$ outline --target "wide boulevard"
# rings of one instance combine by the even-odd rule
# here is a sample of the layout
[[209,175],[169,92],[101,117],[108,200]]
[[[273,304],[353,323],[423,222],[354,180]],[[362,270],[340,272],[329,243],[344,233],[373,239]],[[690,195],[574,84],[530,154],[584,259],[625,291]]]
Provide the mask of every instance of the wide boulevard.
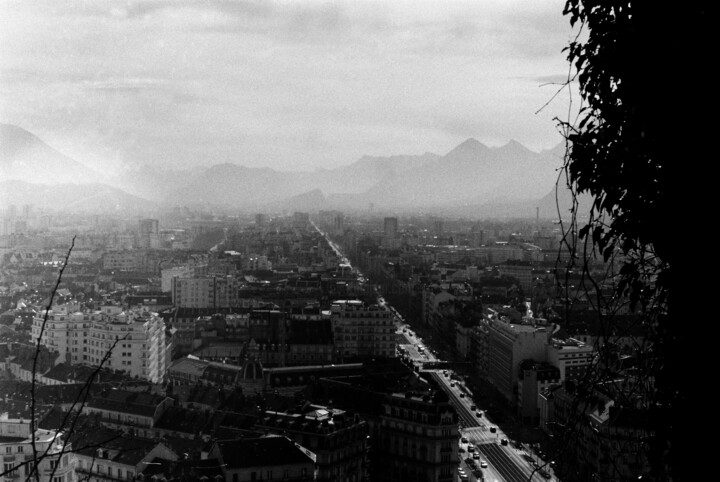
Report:
[[[430,362],[443,362],[436,357],[432,348],[424,344],[422,340],[402,317],[382,296],[378,296],[378,303],[384,306],[394,314],[398,350],[422,370],[430,373],[448,395],[459,416],[460,428],[458,480],[494,482],[553,482],[558,480],[552,473],[551,465],[546,464],[528,449],[509,440],[499,427],[488,420],[484,410],[473,401],[473,395],[456,375],[449,369],[424,368],[423,365]],[[333,242],[316,226],[343,263],[350,266],[350,262],[337,245]],[[367,281],[357,269],[352,268],[362,282]],[[540,467],[545,472],[546,478],[541,476]],[[464,479],[461,475],[460,469],[465,475]]]

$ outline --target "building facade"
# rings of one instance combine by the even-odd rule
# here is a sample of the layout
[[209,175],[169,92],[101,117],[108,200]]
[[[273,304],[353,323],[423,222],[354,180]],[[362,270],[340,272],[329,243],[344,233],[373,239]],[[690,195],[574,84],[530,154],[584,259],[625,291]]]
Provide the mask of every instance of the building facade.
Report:
[[380,305],[365,305],[362,301],[346,300],[336,300],[331,307],[331,318],[335,348],[340,359],[383,357],[395,357],[394,327],[391,312]]
[[172,297],[174,306],[181,308],[229,308],[239,306],[239,280],[232,276],[203,276],[205,277],[172,278]]
[[60,353],[57,363],[64,362],[70,364],[101,366],[125,372],[131,376],[157,383],[163,382],[171,358],[172,344],[166,334],[164,321],[155,313],[138,310],[124,310],[119,306],[105,306],[96,311],[80,310],[77,305],[55,307],[49,311],[45,322],[45,312],[40,312],[34,317],[31,335],[34,344],[40,339],[40,345]]
[[507,400],[514,404],[518,402],[516,389],[519,378],[520,365],[523,360],[532,359],[539,361],[546,361],[546,349],[551,333],[548,332],[548,327],[531,324],[514,323],[507,319],[495,316],[488,318],[488,329],[487,378]]

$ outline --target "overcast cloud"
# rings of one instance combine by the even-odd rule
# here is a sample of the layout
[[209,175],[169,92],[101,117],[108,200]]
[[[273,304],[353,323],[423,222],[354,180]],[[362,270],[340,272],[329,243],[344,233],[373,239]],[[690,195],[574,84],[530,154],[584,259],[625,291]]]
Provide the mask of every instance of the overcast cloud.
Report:
[[295,170],[339,167],[366,155],[420,154],[427,151],[443,154],[470,136],[495,147],[514,139],[534,150],[550,148],[561,141],[553,117],[567,115],[568,95],[562,95],[536,115],[558,88],[553,83],[568,77],[564,49],[572,34],[567,17],[562,17],[563,0],[513,1],[291,1],[47,1],[3,1],[0,5],[0,120],[29,130],[63,152],[94,167],[141,163],[184,167],[230,162],[254,167]]

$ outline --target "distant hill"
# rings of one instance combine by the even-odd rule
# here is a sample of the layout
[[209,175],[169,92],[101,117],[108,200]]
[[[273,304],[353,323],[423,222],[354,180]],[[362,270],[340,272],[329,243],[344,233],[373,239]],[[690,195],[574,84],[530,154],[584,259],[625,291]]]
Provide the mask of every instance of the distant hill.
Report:
[[[419,209],[429,212],[461,212],[470,215],[534,215],[536,207],[540,207],[541,217],[557,217],[554,189],[565,148],[562,143],[551,149],[535,153],[513,140],[500,147],[489,147],[470,137],[442,156],[428,152],[421,155],[364,156],[353,163],[336,169],[292,172],[248,167],[233,162],[187,170],[159,168],[151,165],[132,168],[101,184],[95,181],[103,176],[49,146],[28,131],[15,126],[0,123],[0,159],[1,201],[19,204],[26,203],[76,209],[143,209],[161,206],[215,207],[245,210],[272,209],[313,211],[323,209],[366,210],[371,203],[378,209],[405,211]],[[82,189],[70,190],[69,184],[85,184]],[[94,206],[80,206],[87,202]]]
[[0,124],[0,180],[18,180],[38,184],[77,183],[98,182],[103,176],[99,173],[49,146],[33,134],[17,126],[6,124]]
[[443,207],[493,202],[514,203],[523,200],[538,200],[553,186],[562,158],[553,150],[534,153],[513,140],[500,148],[490,148],[474,139],[468,139],[443,156],[428,153],[418,156],[363,157],[351,165],[336,169],[311,172],[282,172],[269,169],[249,168],[234,164],[224,164],[211,167],[196,178],[192,183],[177,190],[165,199],[167,204],[187,203],[200,203],[231,206],[237,208],[256,208],[289,201],[293,197],[316,190],[328,193],[322,203],[326,208],[349,209],[364,209],[371,203],[380,208]]
[[167,204],[208,204],[250,208],[255,208],[283,201],[289,198],[318,189],[325,193],[344,195],[359,196],[358,203],[362,203],[362,195],[378,183],[397,175],[407,173],[439,158],[438,154],[426,153],[419,156],[364,157],[350,165],[330,170],[304,171],[295,172],[277,171],[267,168],[249,168],[241,165],[228,163],[214,166],[196,174],[190,183],[177,188],[164,198]]
[[41,209],[58,210],[64,210],[68,212],[80,212],[101,214],[109,212],[126,213],[145,212],[156,208],[155,204],[147,200],[130,195],[122,191],[103,184],[87,184],[80,186],[73,184],[63,184],[51,185],[33,184],[22,181],[12,180],[8,181],[0,181],[0,206],[29,204]]

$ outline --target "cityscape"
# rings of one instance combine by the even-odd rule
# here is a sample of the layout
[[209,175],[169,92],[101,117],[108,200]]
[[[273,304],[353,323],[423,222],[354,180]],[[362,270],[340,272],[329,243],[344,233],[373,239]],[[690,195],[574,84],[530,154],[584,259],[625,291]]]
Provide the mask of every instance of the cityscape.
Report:
[[[596,386],[597,406],[573,409],[573,388],[597,368],[597,344],[603,338],[592,296],[578,273],[566,273],[574,287],[569,304],[557,282],[557,270],[569,253],[561,248],[562,231],[552,220],[536,218],[488,222],[444,219],[433,216],[398,217],[323,211],[231,217],[202,212],[166,213],[161,219],[65,218],[57,213],[48,220],[28,205],[10,206],[4,216],[2,287],[3,433],[4,463],[12,465],[18,454],[32,453],[29,438],[42,435],[43,463],[56,464],[55,476],[73,480],[131,480],[137,477],[221,477],[225,480],[313,480],[579,480],[572,470],[633,473],[647,461],[623,448],[637,428],[630,420],[612,418],[613,411],[622,409],[612,387]],[[590,450],[595,441],[587,432],[558,456],[561,427],[586,416],[614,456],[612,463]],[[614,337],[616,376],[631,378],[633,347],[641,334]],[[598,262],[591,269],[604,272],[608,266]],[[28,476],[32,465],[14,470]]]
[[677,321],[677,259],[664,226],[675,184],[662,130],[668,123],[642,89],[660,63],[651,55],[634,57],[636,37],[654,38],[658,24],[621,2],[611,8],[580,0],[453,2],[368,0],[246,1],[143,0],[79,2],[37,0],[0,5],[0,285],[0,482],[215,482],[300,481],[337,482],[576,482],[672,481],[683,477],[679,410],[687,400],[681,366],[686,338]]

